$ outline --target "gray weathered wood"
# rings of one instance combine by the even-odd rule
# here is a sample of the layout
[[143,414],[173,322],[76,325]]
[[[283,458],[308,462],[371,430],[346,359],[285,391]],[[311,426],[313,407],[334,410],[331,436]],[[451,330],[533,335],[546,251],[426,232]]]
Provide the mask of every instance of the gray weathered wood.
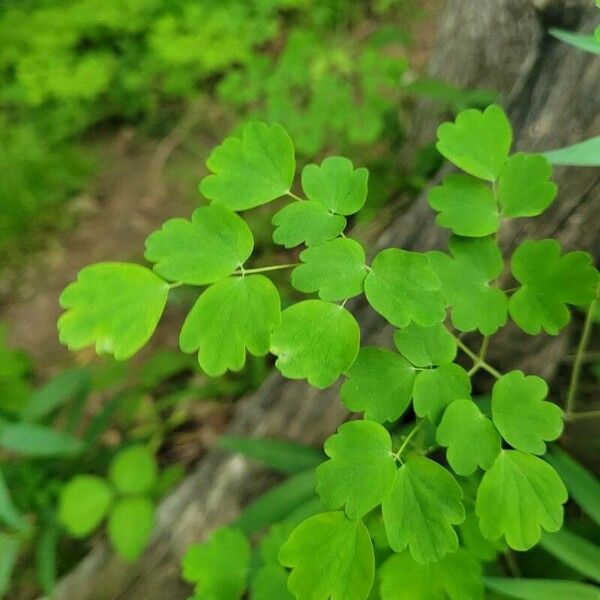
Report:
[[[516,147],[525,150],[550,149],[600,133],[600,59],[558,43],[544,34],[547,27],[555,24],[588,31],[595,11],[588,1],[510,0],[449,0],[431,65],[431,74],[459,85],[498,88],[515,124]],[[273,481],[257,468],[242,459],[213,449],[190,476],[160,505],[158,525],[152,543],[137,564],[126,565],[113,555],[104,543],[98,543],[76,570],[61,581],[55,598],[62,600],[183,600],[190,591],[179,581],[179,560],[186,547],[236,515],[243,505]],[[320,393],[302,382],[289,382],[274,373],[255,395],[241,402],[231,426],[232,433],[283,437],[318,444],[346,417],[335,387]],[[566,248],[585,248],[599,255],[600,174],[597,169],[558,169],[555,179],[560,187],[559,198],[543,218],[516,221],[502,229],[502,240],[510,249],[524,237],[557,236]],[[519,366],[525,370],[552,376],[567,339],[566,335],[551,339],[544,335],[534,339],[512,329],[495,341],[490,360],[503,369]],[[433,225],[433,215],[422,195],[406,213],[398,216],[386,228],[376,245],[380,247],[391,245],[420,250],[442,246],[446,235]],[[389,339],[389,332],[383,321],[362,304],[355,306],[365,341]],[[414,116],[413,139],[420,141],[432,139],[436,122],[423,102]]]

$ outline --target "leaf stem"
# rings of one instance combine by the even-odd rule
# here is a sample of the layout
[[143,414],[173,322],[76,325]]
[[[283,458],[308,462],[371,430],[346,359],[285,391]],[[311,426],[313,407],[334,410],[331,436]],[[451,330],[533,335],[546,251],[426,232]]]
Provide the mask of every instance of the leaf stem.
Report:
[[267,272],[292,268],[300,264],[301,263],[287,263],[289,264],[273,265],[262,267],[247,269],[241,269],[237,270],[232,274],[237,275],[241,275]]
[[593,411],[574,412],[565,414],[564,419],[568,421],[572,421],[581,420],[587,419],[600,418],[600,410],[591,410]]
[[181,286],[185,284],[182,282],[174,282],[176,283],[172,283],[168,284],[168,288],[171,289],[173,289]]
[[287,195],[296,200],[301,201],[305,201],[305,199],[297,195],[290,190],[288,190],[287,193]]
[[574,411],[574,406],[577,392],[583,360],[583,356],[587,347],[591,333],[594,313],[597,301],[597,297],[593,299],[589,306],[575,357],[565,404],[565,416],[568,420]]
[[411,440],[422,425],[423,421],[419,421],[411,431],[406,437],[398,450],[394,455],[395,460],[402,462],[401,457],[402,453],[406,448]]
[[[464,353],[468,356],[473,360],[474,366],[485,370],[496,378],[498,379],[502,376],[500,372],[483,360],[474,352],[458,337],[454,336],[458,345]],[[482,342],[482,349],[487,352],[487,343],[484,349]],[[471,369],[470,374],[475,373],[474,369]]]

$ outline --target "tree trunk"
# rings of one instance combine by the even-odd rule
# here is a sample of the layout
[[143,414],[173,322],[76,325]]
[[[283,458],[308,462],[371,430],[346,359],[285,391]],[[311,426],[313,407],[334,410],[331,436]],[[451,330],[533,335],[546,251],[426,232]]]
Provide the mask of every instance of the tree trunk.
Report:
[[[527,151],[553,149],[600,133],[600,59],[556,41],[544,32],[552,25],[589,32],[596,12],[589,1],[497,0],[449,0],[441,21],[438,42],[430,63],[430,74],[460,86],[497,88],[513,122],[516,148]],[[247,502],[274,481],[259,468],[241,458],[214,449],[188,478],[160,505],[154,538],[139,562],[129,565],[116,558],[105,543],[99,543],[71,574],[61,580],[55,597],[60,600],[184,600],[190,591],[179,579],[180,558],[190,543],[204,539],[211,530],[231,520]],[[274,373],[255,395],[239,403],[230,433],[294,439],[319,445],[347,415],[338,398],[337,386],[321,392],[302,382],[287,381]],[[515,220],[502,227],[501,238],[509,252],[523,238],[557,237],[565,249],[580,248],[599,254],[600,173],[598,169],[557,169],[554,179],[559,186],[559,197],[542,218]],[[551,378],[568,341],[568,332],[552,339],[548,336],[529,337],[512,326],[496,338],[489,359],[503,371],[515,367]],[[444,245],[447,235],[434,224],[434,216],[423,193],[408,210],[394,218],[374,246],[394,246],[424,251]],[[356,302],[353,310],[361,324],[364,343],[385,342],[390,339],[390,328],[363,303]],[[416,144],[433,139],[437,120],[424,101],[416,107],[411,135]]]

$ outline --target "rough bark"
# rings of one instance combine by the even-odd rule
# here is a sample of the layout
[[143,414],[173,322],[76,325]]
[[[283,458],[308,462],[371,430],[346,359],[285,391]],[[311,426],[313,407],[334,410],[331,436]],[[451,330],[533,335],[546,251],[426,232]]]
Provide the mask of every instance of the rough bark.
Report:
[[[555,41],[544,32],[551,24],[588,32],[593,24],[594,10],[589,1],[504,0],[449,0],[440,28],[439,40],[430,64],[431,74],[462,86],[492,87],[500,91],[514,124],[516,148],[530,150],[555,148],[600,133],[600,60]],[[233,518],[244,504],[273,481],[246,460],[213,449],[190,476],[160,506],[156,531],[152,543],[137,564],[126,565],[113,555],[104,543],[99,543],[73,573],[62,579],[55,597],[60,600],[178,600],[186,598],[190,591],[179,580],[179,560],[189,543],[205,538],[208,532]],[[231,427],[232,433],[294,439],[319,444],[346,417],[335,387],[319,393],[303,382],[284,381],[275,373],[255,395],[240,403]],[[555,179],[560,189],[559,198],[542,218],[515,221],[502,229],[502,240],[510,250],[524,237],[557,236],[565,248],[585,248],[599,254],[600,173],[598,169],[558,169]],[[567,336],[531,338],[509,327],[496,343],[490,359],[502,369],[514,367],[551,377],[564,350]],[[442,246],[447,236],[433,224],[433,216],[423,194],[409,210],[392,221],[375,246],[394,246],[420,250]],[[365,342],[390,339],[386,324],[363,304],[355,305]],[[425,103],[417,108],[412,138],[419,141],[432,139],[436,123]]]

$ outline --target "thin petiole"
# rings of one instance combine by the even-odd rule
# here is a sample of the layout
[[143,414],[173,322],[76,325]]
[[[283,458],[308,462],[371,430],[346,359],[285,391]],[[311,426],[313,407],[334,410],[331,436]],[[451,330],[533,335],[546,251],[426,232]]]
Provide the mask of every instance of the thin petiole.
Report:
[[287,195],[296,200],[300,201],[304,201],[304,198],[301,197],[297,195],[290,190],[288,190],[287,193]]
[[168,284],[168,288],[171,289],[173,289],[181,286],[185,284],[182,282],[176,282],[174,283]]
[[[501,373],[494,368],[483,360],[474,352],[459,338],[455,336],[457,344],[465,354],[473,360],[474,366],[485,370],[492,375],[497,379],[501,377]],[[487,353],[487,345],[485,349]],[[472,368],[471,371],[476,372]]]
[[281,270],[285,269],[292,268],[300,264],[301,263],[287,263],[289,264],[273,265],[262,267],[247,269],[239,269],[232,274],[237,275],[242,275],[267,272]]
[[574,411],[574,406],[584,355],[590,338],[597,300],[597,296],[590,304],[587,313],[579,343],[575,357],[565,404],[565,413],[567,420]]
[[397,452],[396,451],[393,455],[395,459],[401,461],[401,456],[403,452],[406,448],[414,436],[421,426],[421,425],[424,422],[420,420],[407,436],[401,445]]
[[564,419],[568,421],[572,421],[581,420],[587,419],[600,418],[600,410],[594,410],[592,411],[575,412],[573,413],[565,414]]

